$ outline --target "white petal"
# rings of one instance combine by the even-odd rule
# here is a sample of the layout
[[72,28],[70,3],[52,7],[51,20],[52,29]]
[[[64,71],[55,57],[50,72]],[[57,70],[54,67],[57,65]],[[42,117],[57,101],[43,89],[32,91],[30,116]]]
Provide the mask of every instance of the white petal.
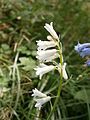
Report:
[[44,41],[38,40],[40,41],[35,41],[37,42],[38,50],[46,50],[48,48],[55,47],[56,45],[57,44],[53,41]]
[[35,107],[39,107],[40,110],[42,106],[42,105],[47,102],[50,101],[51,97],[50,96],[46,96],[48,97],[38,99],[34,100],[38,103],[36,103]]
[[48,35],[47,38],[49,41],[54,41],[53,37],[50,35]]
[[36,107],[40,109],[38,110],[40,110],[42,106],[41,105],[40,103],[36,103],[35,106]]
[[46,62],[49,61],[47,62],[51,61],[56,58],[59,57],[59,54],[58,54],[56,49],[53,49],[49,50],[45,50],[37,51],[37,56],[35,57],[41,61],[39,62]]
[[64,63],[61,67],[61,62],[58,67],[58,69],[61,75],[61,71],[62,69],[62,74],[64,79],[68,79],[68,77],[67,73],[65,69],[66,67],[66,63]]
[[60,54],[56,53],[55,54],[45,59],[45,62],[49,62],[59,57],[59,55]]
[[33,92],[32,96],[37,97],[35,96],[42,97],[46,97],[47,95],[41,92],[35,88],[35,89],[32,90]]
[[63,68],[63,77],[64,79],[68,79],[68,77],[67,73],[65,69],[66,67],[66,63],[64,63]]
[[53,28],[53,23],[51,21],[50,25],[46,23],[44,27],[52,36],[54,38],[58,40],[59,38],[57,34]]
[[50,66],[44,64],[40,64],[40,67],[39,65],[36,69],[35,67],[36,72],[37,73],[35,74],[40,76],[40,80],[42,76],[47,73],[51,71],[56,67],[52,65],[48,65]]

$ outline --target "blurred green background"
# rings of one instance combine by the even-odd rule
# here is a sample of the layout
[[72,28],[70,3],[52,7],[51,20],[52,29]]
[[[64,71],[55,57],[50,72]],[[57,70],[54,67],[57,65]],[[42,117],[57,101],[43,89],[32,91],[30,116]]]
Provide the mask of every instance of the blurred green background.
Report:
[[[52,72],[44,76],[40,82],[39,78],[35,74],[34,68],[39,64],[36,58],[36,41],[40,39],[45,41],[48,34],[43,27],[46,23],[54,22],[54,27],[57,33],[61,35],[61,41],[63,45],[63,52],[64,58],[67,63],[67,71],[69,76],[69,80],[65,81],[65,85],[63,82],[63,87],[61,95],[60,101],[57,106],[56,110],[53,114],[52,120],[90,120],[90,105],[89,107],[90,101],[90,68],[86,67],[84,63],[88,58],[82,58],[75,52],[74,47],[79,42],[81,43],[90,42],[90,0],[0,0],[0,86],[1,88],[5,87],[9,89],[8,91],[4,93],[2,97],[0,97],[0,120],[35,120],[36,116],[36,108],[34,108],[34,104],[33,100],[31,96],[31,90],[36,87],[46,91],[50,90],[52,94],[56,95],[57,89],[57,81],[59,78],[58,72]],[[11,70],[10,67],[13,63],[17,53],[20,53],[17,61],[19,68],[19,78],[16,72],[14,77],[12,73],[10,74]],[[48,104],[41,109],[40,115],[40,119],[45,120],[49,114],[50,109]]]

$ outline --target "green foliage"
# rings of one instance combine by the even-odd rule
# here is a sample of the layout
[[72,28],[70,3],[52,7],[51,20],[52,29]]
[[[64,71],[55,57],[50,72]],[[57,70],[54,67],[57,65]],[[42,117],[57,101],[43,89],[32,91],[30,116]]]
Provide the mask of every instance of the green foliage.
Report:
[[[58,103],[56,109],[53,114],[51,120],[90,120],[90,106],[89,108],[90,101],[90,68],[83,64],[85,60],[75,53],[74,48],[78,41],[82,42],[80,43],[90,42],[90,2],[86,0],[87,1],[81,0],[40,0],[37,1],[33,0],[1,0],[0,3],[0,87],[4,87],[9,88],[0,99],[0,120],[32,120],[36,119],[38,112],[34,106],[34,102],[31,96],[32,92],[32,88],[36,87],[41,90],[51,94],[55,96],[57,92],[58,82],[59,76],[57,72],[52,72],[43,76],[42,80],[38,79],[33,68],[35,68],[37,63],[36,56],[36,40],[40,39],[45,40],[48,34],[43,27],[46,22],[49,23],[52,21],[54,22],[55,30],[60,33],[63,45],[63,52],[64,58],[67,63],[67,71],[70,78],[66,81],[63,80],[63,84],[60,101]],[[50,112],[50,108],[48,104],[45,104],[40,112],[40,120],[46,120]],[[19,55],[16,64],[19,69],[13,74],[13,70],[12,65],[14,65],[15,59],[17,52]],[[53,98],[52,101],[53,102],[55,98]]]
[[75,99],[82,100],[87,103],[87,102],[90,103],[90,89],[84,89],[86,90],[83,89],[81,90],[80,91],[76,93],[75,98]]
[[32,58],[22,57],[19,58],[19,59],[21,63],[19,64],[23,66],[22,69],[26,70],[27,71],[34,70],[35,66],[36,68],[35,62]]

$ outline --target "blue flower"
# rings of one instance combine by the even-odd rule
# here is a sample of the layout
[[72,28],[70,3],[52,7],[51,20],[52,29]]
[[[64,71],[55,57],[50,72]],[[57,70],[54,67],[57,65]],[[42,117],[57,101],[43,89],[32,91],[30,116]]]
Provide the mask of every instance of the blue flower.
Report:
[[88,60],[85,62],[87,66],[90,66],[90,60]]
[[87,43],[81,44],[78,42],[79,43],[75,46],[75,50],[79,53],[81,57],[89,56],[90,54],[90,43]]
[[90,56],[90,48],[84,48],[84,50],[83,48],[81,52],[79,52],[79,53],[81,57]]
[[79,53],[82,52],[83,49],[89,47],[90,47],[90,43],[87,43],[81,44],[78,42],[79,43],[75,46],[75,50]]

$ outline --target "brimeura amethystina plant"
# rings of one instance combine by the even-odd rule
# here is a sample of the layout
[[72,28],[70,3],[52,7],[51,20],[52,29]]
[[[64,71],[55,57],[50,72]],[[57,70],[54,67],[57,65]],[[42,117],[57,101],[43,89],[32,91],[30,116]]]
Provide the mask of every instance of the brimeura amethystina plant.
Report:
[[[59,72],[60,76],[58,88],[55,101],[50,113],[47,119],[48,120],[49,120],[53,112],[54,111],[57,104],[58,100],[59,99],[62,87],[63,79],[67,80],[68,78],[68,76],[66,70],[66,63],[64,62],[62,50],[62,44],[60,39],[60,35],[58,36],[53,27],[53,22],[52,22],[49,24],[46,23],[44,27],[49,33],[50,35],[47,36],[47,40],[45,41],[41,41],[43,40],[36,41],[37,43],[37,54],[36,58],[39,60],[40,64],[40,65],[35,68],[36,72],[36,76],[37,74],[42,80],[42,76],[47,73],[53,70],[57,70]],[[34,99],[37,103],[35,104],[35,108],[36,107],[40,110],[43,104],[51,100],[52,97],[53,99],[53,96],[49,96],[41,92],[35,88],[34,90],[33,88],[33,92],[32,97],[33,95]],[[56,62],[56,58],[60,59],[59,60],[59,63]],[[49,61],[49,66],[48,64]]]

